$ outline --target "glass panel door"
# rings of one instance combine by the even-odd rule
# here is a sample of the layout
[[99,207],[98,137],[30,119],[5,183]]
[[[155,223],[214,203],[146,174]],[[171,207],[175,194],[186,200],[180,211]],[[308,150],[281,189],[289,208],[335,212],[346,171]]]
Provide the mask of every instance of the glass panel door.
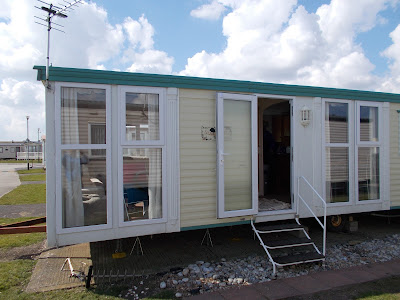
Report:
[[257,163],[256,148],[257,137],[256,116],[256,109],[257,97],[249,95],[225,94],[219,94],[217,102],[217,119],[218,169],[218,217],[221,218],[256,214],[258,210],[258,205],[257,200],[258,196],[256,167]]

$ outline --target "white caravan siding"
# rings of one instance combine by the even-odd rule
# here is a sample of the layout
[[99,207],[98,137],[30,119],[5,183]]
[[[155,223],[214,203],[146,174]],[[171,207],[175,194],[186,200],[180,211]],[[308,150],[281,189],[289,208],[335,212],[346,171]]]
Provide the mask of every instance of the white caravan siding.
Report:
[[217,186],[216,163],[216,141],[213,139],[206,140],[202,138],[202,127],[211,128],[215,128],[216,124],[216,91],[210,91],[194,90],[180,89],[180,182],[181,201],[180,208],[181,228],[188,227],[222,223],[235,222],[242,220],[242,217],[223,219],[217,219]]
[[399,136],[399,113],[396,111],[400,110],[400,104],[396,103],[391,103],[390,106],[390,191],[391,207],[400,207],[400,159]]

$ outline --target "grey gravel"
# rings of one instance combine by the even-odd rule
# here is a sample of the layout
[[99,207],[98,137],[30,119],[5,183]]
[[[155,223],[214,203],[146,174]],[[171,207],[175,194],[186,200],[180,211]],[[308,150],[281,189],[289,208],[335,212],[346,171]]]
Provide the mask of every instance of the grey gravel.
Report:
[[251,255],[245,258],[229,260],[223,258],[219,261],[203,262],[205,261],[198,261],[185,267],[182,272],[176,273],[171,272],[164,275],[159,281],[165,284],[167,288],[171,288],[183,296],[189,296],[195,291],[200,294],[231,286],[242,286],[283,278],[294,277],[320,271],[338,269],[395,259],[400,257],[400,234],[393,234],[380,239],[375,239],[367,241],[352,241],[341,244],[336,244],[326,249],[326,261],[322,264],[304,264],[282,268],[278,268],[276,276],[272,276],[272,265],[266,256],[255,255]]

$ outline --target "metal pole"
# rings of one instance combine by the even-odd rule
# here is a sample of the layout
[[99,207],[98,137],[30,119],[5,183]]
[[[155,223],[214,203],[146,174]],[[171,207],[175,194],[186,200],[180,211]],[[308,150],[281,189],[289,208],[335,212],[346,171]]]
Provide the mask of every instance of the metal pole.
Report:
[[[47,53],[46,70],[46,88],[47,88],[51,87],[49,85],[49,58],[50,44],[50,40],[51,22],[51,14],[49,11],[47,19],[48,25],[48,29],[47,46]],[[50,11],[52,8],[52,4],[50,4]]]
[[29,171],[29,116],[26,116],[27,122],[27,168]]

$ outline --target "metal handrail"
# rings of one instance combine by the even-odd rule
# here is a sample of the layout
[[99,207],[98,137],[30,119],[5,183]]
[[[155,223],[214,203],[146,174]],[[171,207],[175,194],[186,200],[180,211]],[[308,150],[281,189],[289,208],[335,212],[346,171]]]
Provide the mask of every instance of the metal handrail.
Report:
[[[298,197],[308,209],[312,214],[322,228],[323,230],[323,255],[325,255],[326,247],[326,218],[327,206],[326,202],[315,189],[308,181],[304,176],[299,176],[298,178],[297,191],[297,195]],[[310,207],[302,197],[300,194],[300,179],[303,179],[306,184],[310,187],[315,194],[316,194],[323,204],[324,210],[323,221],[323,225],[319,219]],[[299,204],[300,202],[298,200],[297,209],[296,207],[297,213],[296,221],[298,221],[299,217]]]

